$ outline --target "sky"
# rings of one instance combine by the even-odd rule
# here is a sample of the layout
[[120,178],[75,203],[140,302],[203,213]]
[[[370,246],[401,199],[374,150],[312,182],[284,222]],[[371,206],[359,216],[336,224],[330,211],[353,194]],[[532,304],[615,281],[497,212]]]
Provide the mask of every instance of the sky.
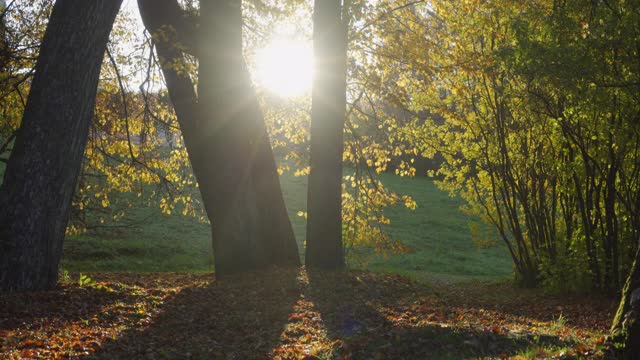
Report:
[[[295,40],[275,38],[260,49],[257,49],[257,62],[255,72],[257,84],[275,94],[285,97],[300,95],[310,91],[312,75],[312,55],[311,44]],[[137,29],[131,30],[142,32],[144,27],[140,18],[137,4],[137,0],[123,0],[122,10],[130,13],[136,22]],[[289,54],[284,58],[282,54]]]
[[137,0],[123,0],[122,9],[125,10],[129,11],[137,22],[139,27],[142,28],[142,22],[139,15],[138,9]]

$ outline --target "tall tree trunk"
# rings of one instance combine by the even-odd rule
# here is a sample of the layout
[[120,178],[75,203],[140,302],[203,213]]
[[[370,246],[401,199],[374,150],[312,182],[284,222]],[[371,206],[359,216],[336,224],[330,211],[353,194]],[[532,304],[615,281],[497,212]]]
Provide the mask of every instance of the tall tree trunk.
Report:
[[637,359],[638,354],[640,354],[640,247],[636,253],[635,259],[628,278],[622,292],[621,300],[611,328],[612,338],[612,344],[623,344],[624,348],[622,350],[621,357],[627,359]]
[[329,269],[344,267],[344,253],[342,237],[342,202],[341,195],[343,140],[343,131],[346,109],[346,67],[347,19],[343,19],[341,0],[315,0],[313,19],[315,70],[312,93],[312,100],[310,157],[310,172],[308,184],[307,223],[307,244],[305,257],[307,266]]
[[[193,27],[175,12],[181,9],[175,0],[138,0],[145,27],[153,34],[168,24],[177,31],[176,38],[156,42],[156,49],[161,60],[162,69],[206,208],[212,227],[216,273],[223,274],[253,269],[270,265],[299,265],[298,248],[283,198],[275,163],[263,117],[242,56],[241,21],[241,1],[203,3],[201,7],[203,32],[214,36],[207,36],[200,45],[187,35],[181,34],[183,28],[188,33]],[[189,76],[176,70],[176,65],[185,60],[180,48],[189,50],[200,58],[199,100],[195,93],[193,83]],[[186,41],[180,46],[175,46],[177,41]]]
[[6,38],[6,25],[5,27],[6,6],[2,0],[0,0],[0,72],[4,72],[6,68],[9,58],[8,50],[8,46]]
[[57,0],[54,6],[42,44],[21,126],[17,136],[13,151],[9,159],[3,184],[0,188],[0,291],[4,292],[48,289],[56,284],[65,230],[70,210],[71,200],[80,168],[93,112],[100,70],[109,34],[122,0]]

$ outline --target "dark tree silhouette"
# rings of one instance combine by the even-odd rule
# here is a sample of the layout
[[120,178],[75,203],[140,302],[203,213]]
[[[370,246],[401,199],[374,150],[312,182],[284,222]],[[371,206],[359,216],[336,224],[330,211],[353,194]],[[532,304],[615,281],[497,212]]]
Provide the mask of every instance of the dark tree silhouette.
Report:
[[[261,111],[242,56],[242,16],[240,0],[226,2],[202,1],[200,18],[187,15],[175,0],[138,0],[144,23],[150,33],[166,32],[176,36],[158,36],[155,44],[171,99],[175,109],[189,155],[212,227],[216,274],[227,274],[274,265],[299,265],[298,248],[282,195],[275,162]],[[198,96],[194,90],[193,81],[187,74],[178,71],[179,65],[184,62],[184,50],[199,58]],[[197,21],[201,24],[201,33],[208,35],[198,38],[195,25]]]
[[0,291],[5,292],[48,289],[56,284],[66,225],[69,215],[72,196],[80,169],[95,101],[98,79],[108,37],[122,0],[57,0],[54,6],[42,44],[20,129],[7,165],[4,181],[0,189]]
[[315,64],[315,75],[312,92],[311,137],[310,148],[311,152],[307,210],[308,215],[307,232],[307,244],[305,257],[307,266],[331,269],[344,267],[344,258],[342,237],[341,194],[343,139],[343,131],[346,109],[346,62],[347,22],[340,0],[316,0],[314,5],[313,24],[313,33]]

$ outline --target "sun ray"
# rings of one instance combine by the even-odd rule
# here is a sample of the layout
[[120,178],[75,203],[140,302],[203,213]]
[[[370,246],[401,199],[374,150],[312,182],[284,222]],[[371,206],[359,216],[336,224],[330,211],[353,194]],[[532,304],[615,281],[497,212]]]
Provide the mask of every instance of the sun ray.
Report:
[[312,80],[313,60],[311,45],[302,41],[284,38],[275,39],[262,48],[258,50],[256,54],[257,78],[259,85],[268,91],[281,97],[293,97],[305,95],[310,92]]

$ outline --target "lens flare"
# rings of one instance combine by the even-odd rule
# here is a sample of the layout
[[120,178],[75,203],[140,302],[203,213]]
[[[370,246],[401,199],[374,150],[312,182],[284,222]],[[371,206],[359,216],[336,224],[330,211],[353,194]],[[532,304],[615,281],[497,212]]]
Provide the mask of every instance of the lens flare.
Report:
[[256,54],[257,80],[260,86],[270,92],[282,97],[294,97],[303,95],[310,92],[312,80],[313,58],[311,45],[300,40],[284,39],[275,39],[263,48],[258,50]]

